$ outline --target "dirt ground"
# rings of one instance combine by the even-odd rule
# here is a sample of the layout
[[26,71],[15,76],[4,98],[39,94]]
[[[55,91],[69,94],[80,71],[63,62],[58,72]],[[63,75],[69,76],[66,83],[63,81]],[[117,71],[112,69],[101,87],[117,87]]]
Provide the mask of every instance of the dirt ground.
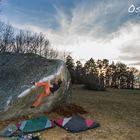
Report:
[[[83,107],[85,110],[89,112],[90,113],[83,115],[89,118],[91,118],[99,122],[101,126],[99,128],[79,133],[73,134],[66,131],[61,128],[57,127],[52,129],[47,130],[41,133],[42,140],[139,140],[140,138],[140,90],[123,90],[111,89],[107,89],[107,91],[99,92],[101,91],[93,91],[84,89],[82,86],[76,85],[77,86],[73,86],[73,96],[72,94],[73,99],[72,102]],[[56,117],[59,117],[55,113]],[[4,140],[1,137],[0,140]]]

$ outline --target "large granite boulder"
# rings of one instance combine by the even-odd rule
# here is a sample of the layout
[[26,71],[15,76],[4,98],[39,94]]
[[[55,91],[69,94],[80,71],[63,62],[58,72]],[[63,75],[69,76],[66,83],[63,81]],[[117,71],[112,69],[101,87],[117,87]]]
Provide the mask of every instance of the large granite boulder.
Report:
[[[59,104],[63,102],[68,102],[70,101],[71,93],[71,79],[68,71],[66,67],[64,62],[60,60],[49,60],[34,54],[20,54],[2,53],[4,54],[0,54],[0,120],[6,120],[8,119],[20,117],[24,115],[25,116],[30,114],[32,115],[36,115],[41,113],[45,111],[50,111]],[[43,89],[41,88],[42,87],[38,88],[34,85],[30,83],[33,81],[36,82],[40,81],[42,82],[49,81],[52,83],[61,78],[62,79],[62,83],[59,89],[52,94],[48,96],[43,99],[38,107],[32,108],[31,107],[35,101],[36,100],[37,100]]]

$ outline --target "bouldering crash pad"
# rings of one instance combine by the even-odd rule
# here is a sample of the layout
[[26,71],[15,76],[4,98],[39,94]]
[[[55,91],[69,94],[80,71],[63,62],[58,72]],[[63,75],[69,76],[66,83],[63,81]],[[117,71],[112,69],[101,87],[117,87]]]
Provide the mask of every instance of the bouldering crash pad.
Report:
[[22,132],[27,133],[39,132],[47,129],[55,127],[54,123],[51,121],[45,116],[42,116],[28,120],[23,121],[19,123],[19,128]]
[[13,135],[18,129],[16,125],[14,124],[9,124],[6,128],[0,131],[0,136],[5,137],[9,137]]
[[90,119],[87,119],[79,115],[73,115],[72,117],[66,118],[62,118],[54,121],[57,125],[61,127],[70,132],[74,133],[89,130],[87,129],[92,129],[100,126],[99,123],[96,122]]

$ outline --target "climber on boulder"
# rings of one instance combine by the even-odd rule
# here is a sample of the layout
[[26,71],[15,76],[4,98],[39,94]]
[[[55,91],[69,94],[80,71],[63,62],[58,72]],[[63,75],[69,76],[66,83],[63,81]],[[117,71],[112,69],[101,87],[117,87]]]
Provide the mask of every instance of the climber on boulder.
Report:
[[32,85],[33,83],[36,87],[37,85],[37,88],[42,87],[44,87],[44,90],[43,91],[38,98],[31,107],[31,108],[35,108],[35,107],[39,106],[39,105],[43,99],[44,98],[47,96],[48,96],[52,93],[53,93],[60,88],[62,81],[60,78],[59,80],[55,81],[55,84],[54,82],[52,86],[50,83],[50,81],[42,82],[36,82],[38,83],[32,82]]

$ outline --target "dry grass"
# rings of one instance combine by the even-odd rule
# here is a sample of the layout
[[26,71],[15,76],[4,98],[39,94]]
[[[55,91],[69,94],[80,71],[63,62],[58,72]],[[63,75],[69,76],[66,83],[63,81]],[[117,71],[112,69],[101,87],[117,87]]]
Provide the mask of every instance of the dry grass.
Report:
[[[123,90],[107,89],[109,90],[103,92],[87,90],[83,88],[80,86],[73,86],[73,103],[82,106],[85,110],[90,112],[91,113],[84,115],[87,117],[93,118],[93,119],[98,121],[101,125],[101,127],[96,129],[90,130],[80,133],[75,134],[69,133],[61,128],[57,127],[53,129],[47,130],[41,133],[42,137],[43,140],[139,140],[140,138],[140,91],[138,90]],[[57,117],[56,113],[53,117]]]
[[84,110],[84,108],[75,104],[71,104],[73,103],[69,104],[61,104],[57,106],[57,107],[52,110],[53,112],[54,114],[54,112],[58,114],[59,115],[66,117],[70,117],[74,114],[87,114],[88,112]]

